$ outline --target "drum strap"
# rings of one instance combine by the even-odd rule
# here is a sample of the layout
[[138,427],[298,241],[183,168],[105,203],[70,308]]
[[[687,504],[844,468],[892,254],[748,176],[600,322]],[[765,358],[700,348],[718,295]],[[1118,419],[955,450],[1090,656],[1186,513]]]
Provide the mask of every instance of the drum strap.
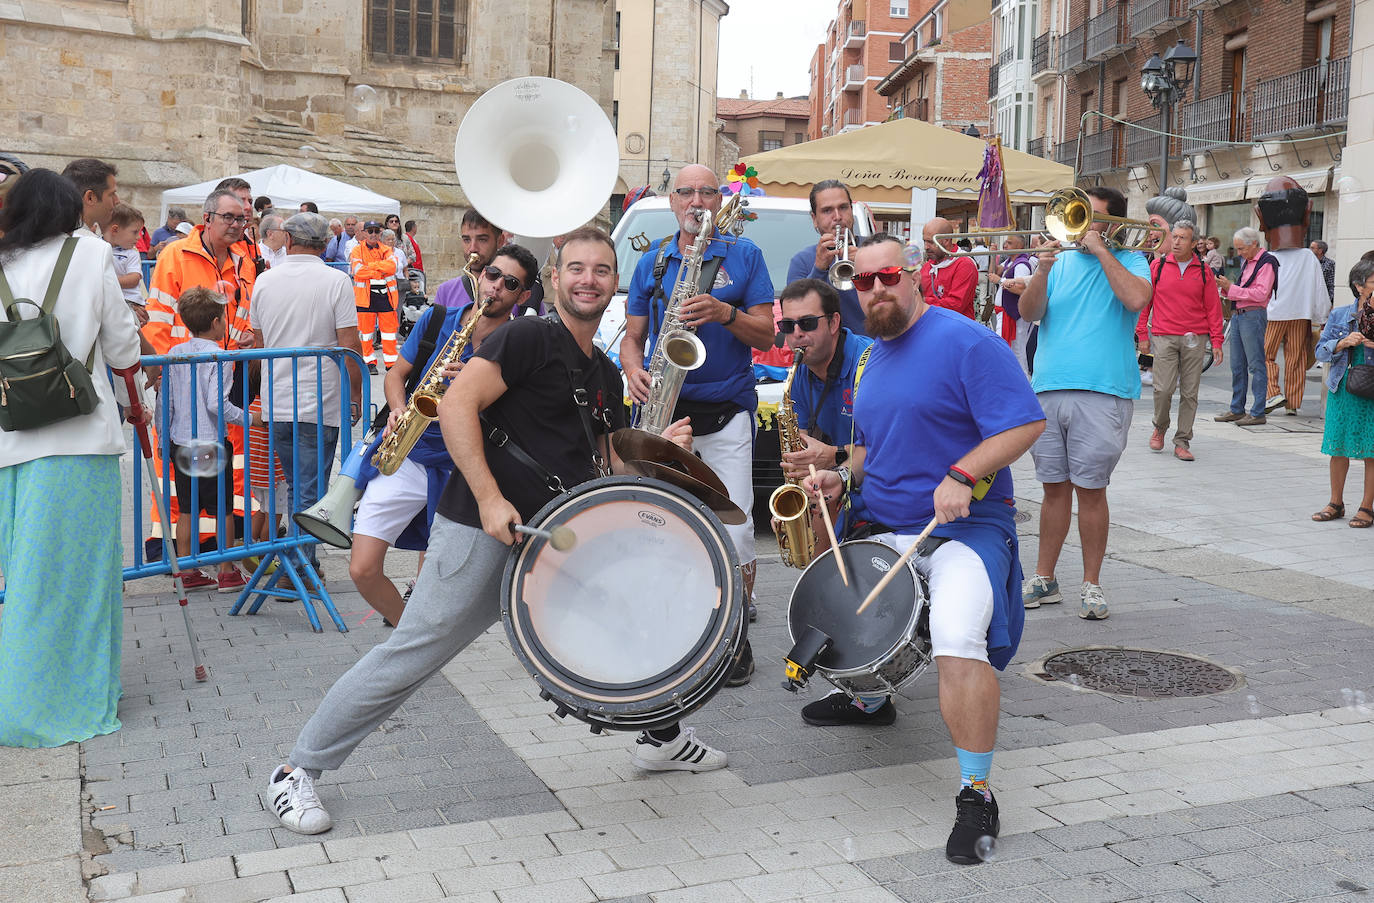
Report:
[[507,452],[518,461],[536,472],[551,491],[562,494],[566,490],[560,478],[531,456],[512,440],[505,431],[493,425],[482,413],[478,416],[486,432],[486,437],[494,446]]

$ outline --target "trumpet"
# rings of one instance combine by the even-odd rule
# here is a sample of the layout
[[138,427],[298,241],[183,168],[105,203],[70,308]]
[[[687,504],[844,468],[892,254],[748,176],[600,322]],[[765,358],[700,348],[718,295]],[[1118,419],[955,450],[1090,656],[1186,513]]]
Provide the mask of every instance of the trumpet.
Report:
[[851,247],[853,246],[852,233],[841,224],[836,224],[835,229],[835,239],[837,251],[839,257],[833,262],[829,272],[829,280],[833,287],[840,291],[845,291],[853,289],[854,266],[850,258]]
[[[1024,238],[1028,246],[1034,237],[1047,236],[1066,245],[1077,243],[1090,231],[1095,223],[1107,223],[1104,239],[1113,250],[1130,250],[1152,252],[1158,249],[1167,237],[1162,229],[1148,222],[1093,211],[1090,198],[1084,190],[1072,186],[1055,191],[1047,203],[1044,230],[1005,230],[937,234],[933,240],[946,249],[965,239],[972,240],[980,238],[990,241],[1016,236]],[[948,252],[953,256],[990,256],[1006,254],[1004,250],[989,249]],[[1037,253],[1057,253],[1078,248],[1068,246],[1041,250]]]

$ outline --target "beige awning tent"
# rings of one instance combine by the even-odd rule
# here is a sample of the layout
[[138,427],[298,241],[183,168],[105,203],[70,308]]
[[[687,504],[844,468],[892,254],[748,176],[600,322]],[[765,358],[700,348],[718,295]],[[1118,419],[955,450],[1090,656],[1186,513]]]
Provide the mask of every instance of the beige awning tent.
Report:
[[[976,201],[979,189],[978,173],[981,169],[986,141],[915,119],[901,119],[746,157],[742,161],[756,168],[761,186],[770,196],[805,197],[814,183],[826,179],[838,179],[850,186],[853,198],[885,209],[908,207],[912,189],[936,189],[940,199]],[[1008,190],[1013,203],[1043,203],[1055,190],[1074,184],[1072,167],[1003,147],[1003,159]]]

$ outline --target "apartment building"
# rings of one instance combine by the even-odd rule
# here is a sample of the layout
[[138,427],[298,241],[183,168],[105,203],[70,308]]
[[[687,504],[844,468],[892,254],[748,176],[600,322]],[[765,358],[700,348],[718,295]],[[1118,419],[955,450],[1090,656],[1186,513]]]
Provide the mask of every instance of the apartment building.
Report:
[[810,65],[811,99],[808,138],[816,139],[886,121],[889,117],[887,98],[877,92],[876,86],[906,55],[903,38],[922,14],[921,0],[840,0],[835,17],[829,24],[824,42],[818,45]]
[[[984,85],[992,63],[992,25],[990,0],[939,0],[921,14],[902,36],[899,46],[901,58],[875,86],[876,92],[887,100],[888,118],[914,118],[945,127],[982,135],[988,134],[990,125]],[[895,45],[891,55],[899,55]]]
[[[1143,213],[1145,201],[1159,192],[1166,147],[1158,131],[1187,136],[1168,140],[1168,184],[1185,187],[1206,232],[1227,240],[1235,228],[1253,223],[1251,206],[1273,175],[1291,175],[1312,194],[1314,208],[1311,238],[1332,238],[1350,84],[1351,5],[1340,0],[1117,0],[1001,0],[994,9],[994,49],[999,64],[989,78],[989,105],[1005,143],[1017,147],[1024,134],[1026,151],[1077,166],[1080,178],[1113,185],[1127,192],[1134,216]],[[1163,55],[1180,40],[1195,50],[1198,58],[1191,81],[1167,122],[1141,87],[1141,70],[1152,54]]]
[[779,91],[774,99],[755,100],[749,97],[747,91],[742,91],[739,98],[717,98],[716,117],[722,124],[722,136],[737,144],[739,157],[802,143],[807,140],[811,103],[808,97],[787,98]]

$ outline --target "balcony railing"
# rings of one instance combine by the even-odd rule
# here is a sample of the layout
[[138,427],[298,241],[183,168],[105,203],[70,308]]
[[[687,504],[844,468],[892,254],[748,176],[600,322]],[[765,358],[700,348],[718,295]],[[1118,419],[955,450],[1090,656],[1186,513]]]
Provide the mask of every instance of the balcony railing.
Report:
[[846,66],[843,88],[846,91],[855,91],[861,89],[865,83],[866,77],[864,66],[859,64]]
[[1048,145],[1046,137],[1041,137],[1032,139],[1027,142],[1026,151],[1029,155],[1045,158]]
[[1139,38],[1157,35],[1177,25],[1189,17],[1189,12],[1186,0],[1137,0],[1131,4],[1129,12],[1129,28],[1131,36]]
[[[1125,162],[1127,166],[1137,166],[1157,160],[1161,151],[1161,136],[1157,133],[1163,130],[1163,117],[1159,113],[1131,123],[1144,128],[1127,128],[1126,135]],[[1174,155],[1175,148],[1170,146],[1170,156]]]
[[1075,140],[1057,143],[1054,147],[1054,161],[1060,164],[1072,167],[1076,164],[1076,158],[1078,142]]
[[1074,72],[1086,65],[1085,54],[1085,43],[1086,25],[1079,25],[1061,36],[1059,42],[1059,70],[1067,74]]
[[845,46],[847,49],[860,47],[863,45],[866,35],[866,24],[864,20],[852,20],[848,23]]
[[1009,46],[1002,49],[999,55],[997,63],[999,67],[1008,65],[1012,63],[1015,57],[1015,46]]
[[1091,62],[1099,62],[1127,49],[1126,18],[1127,6],[1123,1],[1099,15],[1088,20],[1085,41],[1085,59]]
[[856,109],[850,109],[845,111],[843,119],[845,128],[860,126],[865,122],[862,110]]
[[902,118],[915,119],[925,121],[929,121],[929,98],[917,98],[907,102],[904,106],[900,108]]
[[1058,62],[1055,45],[1054,36],[1049,31],[1036,37],[1032,44],[1032,63],[1031,67],[1032,75],[1036,76],[1043,72],[1051,72],[1057,69]]
[[991,66],[988,70],[988,98],[994,98],[998,95],[999,89],[999,78],[1000,66]]
[[1082,174],[1091,175],[1110,171],[1118,166],[1117,152],[1118,144],[1118,132],[1112,128],[1089,135],[1082,136],[1083,154]]
[[1209,10],[1219,8],[1226,5],[1233,0],[1189,0],[1188,7],[1192,12]]
[[1182,153],[1188,155],[1200,153],[1226,142],[1248,140],[1246,114],[1245,95],[1236,95],[1228,91],[1184,105],[1181,109],[1180,120],[1180,131],[1187,136],[1182,142]]
[[1254,138],[1259,139],[1288,135],[1320,128],[1346,121],[1349,92],[1349,59],[1343,58],[1316,65],[1257,84],[1252,93]]

